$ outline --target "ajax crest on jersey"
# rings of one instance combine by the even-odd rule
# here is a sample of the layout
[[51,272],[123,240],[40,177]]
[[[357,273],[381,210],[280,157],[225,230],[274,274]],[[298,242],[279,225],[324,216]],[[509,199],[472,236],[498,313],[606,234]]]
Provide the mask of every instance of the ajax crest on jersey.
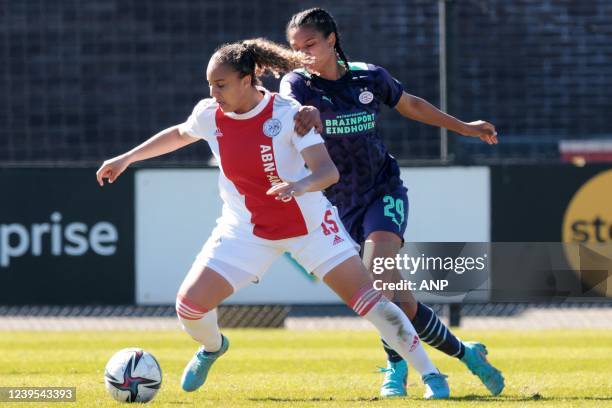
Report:
[[118,401],[131,403],[136,402],[146,403],[152,400],[160,388],[162,380],[162,374],[161,369],[157,361],[153,355],[139,348],[127,348],[119,351],[111,357],[106,366],[105,371],[105,382],[106,388],[110,395]]
[[367,90],[364,90],[364,91],[360,93],[359,98],[360,103],[364,104],[368,104],[372,102],[374,98],[374,97],[373,93]]
[[280,132],[282,128],[282,124],[281,124],[280,120],[279,120],[275,118],[271,118],[267,120],[266,120],[263,125],[263,131],[265,135],[271,138],[277,136]]

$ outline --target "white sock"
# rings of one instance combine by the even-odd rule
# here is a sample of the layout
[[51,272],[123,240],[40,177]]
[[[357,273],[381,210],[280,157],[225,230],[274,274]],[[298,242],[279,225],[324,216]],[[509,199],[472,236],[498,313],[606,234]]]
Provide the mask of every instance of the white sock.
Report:
[[426,353],[416,331],[408,318],[398,306],[388,300],[379,292],[370,287],[365,287],[356,294],[349,305],[361,316],[365,318],[375,326],[386,343],[414,367],[421,375],[425,375],[439,372],[433,364]]
[[176,310],[183,329],[195,340],[203,345],[205,351],[210,352],[216,352],[221,348],[222,340],[217,321],[217,313],[216,309],[208,311],[194,304],[183,297],[179,296],[176,301]]

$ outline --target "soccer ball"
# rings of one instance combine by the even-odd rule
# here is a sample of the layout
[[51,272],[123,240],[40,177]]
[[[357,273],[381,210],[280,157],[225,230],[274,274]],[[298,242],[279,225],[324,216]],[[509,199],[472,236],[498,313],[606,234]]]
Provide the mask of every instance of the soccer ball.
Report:
[[105,368],[105,381],[106,389],[115,400],[122,402],[141,402],[145,403],[151,401],[161,387],[162,377],[161,369],[157,361],[153,355],[139,348],[127,348],[119,351],[111,357]]

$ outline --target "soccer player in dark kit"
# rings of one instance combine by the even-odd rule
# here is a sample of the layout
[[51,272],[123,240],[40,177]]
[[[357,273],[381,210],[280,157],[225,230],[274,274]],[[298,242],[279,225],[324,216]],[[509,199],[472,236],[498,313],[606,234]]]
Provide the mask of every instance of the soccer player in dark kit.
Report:
[[[287,27],[287,38],[291,47],[308,55],[310,59],[307,65],[284,76],[280,86],[280,93],[294,98],[304,105],[309,105],[319,110],[304,108],[296,115],[296,131],[302,133],[314,126],[323,136],[328,150],[340,173],[340,181],[325,190],[326,197],[337,207],[342,221],[354,240],[362,245],[367,242],[363,261],[371,271],[373,259],[383,257],[395,257],[402,245],[408,217],[408,203],[407,190],[402,182],[397,162],[388,152],[377,129],[377,117],[383,104],[395,109],[405,117],[435,126],[446,128],[465,136],[476,137],[491,145],[498,142],[495,127],[486,121],[463,122],[439,110],[424,100],[404,92],[402,85],[383,68],[372,64],[349,61],[341,46],[336,23],[328,12],[320,8],[313,8],[293,15]],[[486,358],[487,350],[483,344],[474,342],[462,342],[442,323],[431,308],[418,301],[407,291],[398,303],[409,318],[423,341],[450,356],[460,359],[483,383],[493,396],[501,393],[504,387],[504,377]],[[406,395],[407,363],[383,341],[389,359],[380,395],[389,397]]]

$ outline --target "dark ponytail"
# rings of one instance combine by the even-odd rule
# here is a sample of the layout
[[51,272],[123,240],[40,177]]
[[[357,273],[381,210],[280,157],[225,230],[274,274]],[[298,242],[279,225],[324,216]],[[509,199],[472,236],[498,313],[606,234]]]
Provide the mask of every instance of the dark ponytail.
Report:
[[307,26],[315,29],[323,34],[326,39],[331,33],[335,33],[336,40],[334,48],[338,56],[344,64],[346,69],[349,70],[349,64],[348,59],[341,46],[341,42],[340,37],[335,20],[331,14],[322,8],[311,8],[293,15],[287,26],[286,33],[288,34],[291,29]]

